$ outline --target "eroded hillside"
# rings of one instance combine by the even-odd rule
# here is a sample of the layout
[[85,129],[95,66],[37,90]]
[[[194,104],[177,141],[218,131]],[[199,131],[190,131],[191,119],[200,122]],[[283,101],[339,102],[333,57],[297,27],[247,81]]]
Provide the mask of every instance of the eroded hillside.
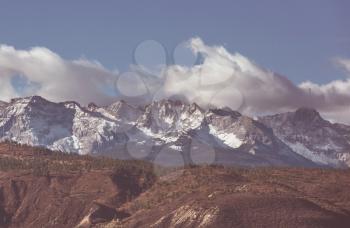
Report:
[[254,169],[226,168],[219,166],[188,167],[184,169],[166,170],[141,161],[123,161],[85,156],[63,154],[42,149],[8,144],[0,144],[0,215],[1,227],[152,227],[350,227],[350,196],[348,192],[350,185],[350,170],[287,168],[260,168]]

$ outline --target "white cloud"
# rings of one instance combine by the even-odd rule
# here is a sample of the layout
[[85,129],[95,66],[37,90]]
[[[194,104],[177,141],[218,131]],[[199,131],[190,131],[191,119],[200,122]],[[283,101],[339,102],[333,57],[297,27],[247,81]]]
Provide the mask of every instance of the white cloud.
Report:
[[[36,47],[29,50],[17,50],[10,46],[0,45],[0,77],[1,82],[0,89],[0,99],[7,100],[14,97],[34,94],[42,96],[53,101],[58,101],[75,100],[84,104],[89,102],[106,103],[110,102],[114,99],[108,95],[104,90],[113,83],[115,75],[102,67],[99,63],[81,59],[72,61],[65,60],[58,55],[47,49],[40,47]],[[12,84],[11,79],[19,74],[27,83],[37,85],[35,88],[18,91]]]
[[342,58],[338,58],[340,57],[334,59],[335,64],[344,69],[348,74],[350,77],[350,59]]
[[[167,98],[175,95],[184,96],[189,102],[197,102],[204,106],[227,106],[233,109],[238,109],[242,112],[251,116],[288,111],[292,110],[305,106],[314,108],[320,111],[324,116],[338,121],[350,123],[350,117],[343,113],[350,113],[350,79],[334,81],[328,84],[320,85],[309,82],[305,82],[299,85],[295,85],[285,77],[259,66],[252,61],[238,53],[231,54],[221,46],[217,46],[211,47],[204,44],[201,39],[195,38],[190,41],[190,45],[194,53],[200,53],[204,58],[203,63],[192,67],[186,67],[177,65],[168,67],[167,72],[167,78],[163,89],[163,93]],[[348,66],[349,61],[342,59],[341,63],[344,67]]]
[[[169,96],[177,94],[185,95],[190,102],[197,102],[205,106],[228,106],[234,109],[240,108],[247,113],[264,113],[287,110],[292,106],[298,106],[296,99],[292,95],[300,95],[300,89],[294,85],[287,79],[261,67],[238,53],[231,54],[222,47],[210,47],[205,45],[199,38],[191,39],[191,44],[192,50],[196,53],[200,53],[204,58],[203,63],[189,68],[181,66],[172,66],[168,68],[167,80],[164,87],[165,93]],[[219,95],[222,99],[214,99]]]

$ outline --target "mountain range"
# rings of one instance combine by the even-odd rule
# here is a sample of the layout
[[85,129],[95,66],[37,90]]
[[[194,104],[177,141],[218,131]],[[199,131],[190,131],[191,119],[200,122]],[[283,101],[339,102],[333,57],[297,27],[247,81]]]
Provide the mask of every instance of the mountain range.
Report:
[[207,109],[202,108],[195,104],[187,104],[181,101],[167,100],[156,101],[141,107],[135,107],[124,101],[119,101],[103,108],[91,103],[86,108],[76,102],[67,102],[55,103],[38,96],[12,99],[10,103],[0,101],[0,141],[11,141],[32,146],[45,147],[54,150],[72,153],[109,156],[121,159],[142,159],[169,166],[180,166],[188,164],[217,164],[247,166],[276,166],[327,167],[344,168],[350,166],[350,126],[328,122],[317,111],[309,108],[301,108],[293,112],[284,113],[256,118],[251,118],[229,108]]

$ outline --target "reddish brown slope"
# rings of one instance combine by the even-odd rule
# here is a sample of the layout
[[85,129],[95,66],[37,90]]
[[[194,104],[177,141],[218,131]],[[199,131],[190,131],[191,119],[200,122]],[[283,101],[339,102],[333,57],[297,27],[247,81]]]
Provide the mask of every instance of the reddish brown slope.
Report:
[[0,227],[23,227],[27,228],[48,227],[197,227],[350,227],[350,170],[298,169],[276,169],[272,168],[246,169],[215,167],[195,167],[176,171],[161,177],[156,181],[152,166],[147,163],[135,161],[120,161],[103,158],[60,154],[40,149],[12,145],[0,144]]
[[124,227],[350,227],[350,195],[348,191],[350,187],[350,172],[338,170],[285,169],[230,170],[221,168],[204,167],[186,170],[182,176],[175,180],[159,182],[148,191],[130,203],[123,206],[132,216],[120,223],[110,223],[104,227],[117,227],[118,224]]
[[0,144],[0,227],[23,227],[27,228],[46,227],[75,227],[87,215],[91,214],[91,221],[97,223],[109,221],[114,218],[123,218],[128,215],[124,212],[115,210],[124,203],[132,199],[145,190],[153,183],[154,179],[151,168],[147,163],[135,161],[124,162],[105,158],[94,158],[60,154],[41,149],[14,145]]

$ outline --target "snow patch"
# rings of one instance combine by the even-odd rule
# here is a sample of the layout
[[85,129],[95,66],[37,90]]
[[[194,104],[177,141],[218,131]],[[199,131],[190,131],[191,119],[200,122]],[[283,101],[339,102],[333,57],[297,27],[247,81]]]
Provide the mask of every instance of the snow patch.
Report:
[[240,147],[244,142],[235,135],[236,134],[231,133],[227,133],[223,131],[219,131],[215,129],[216,128],[211,125],[209,125],[210,133],[211,134],[220,140],[226,145],[232,148],[236,149]]
[[175,145],[171,145],[168,147],[174,150],[181,151],[182,151],[182,147],[180,146]]
[[323,154],[317,154],[313,152],[307,148],[302,144],[299,142],[295,143],[291,143],[286,141],[283,142],[288,145],[291,149],[300,155],[318,164],[325,165],[329,165],[334,167],[338,167],[339,165],[339,161],[336,159],[334,159],[330,158]]

